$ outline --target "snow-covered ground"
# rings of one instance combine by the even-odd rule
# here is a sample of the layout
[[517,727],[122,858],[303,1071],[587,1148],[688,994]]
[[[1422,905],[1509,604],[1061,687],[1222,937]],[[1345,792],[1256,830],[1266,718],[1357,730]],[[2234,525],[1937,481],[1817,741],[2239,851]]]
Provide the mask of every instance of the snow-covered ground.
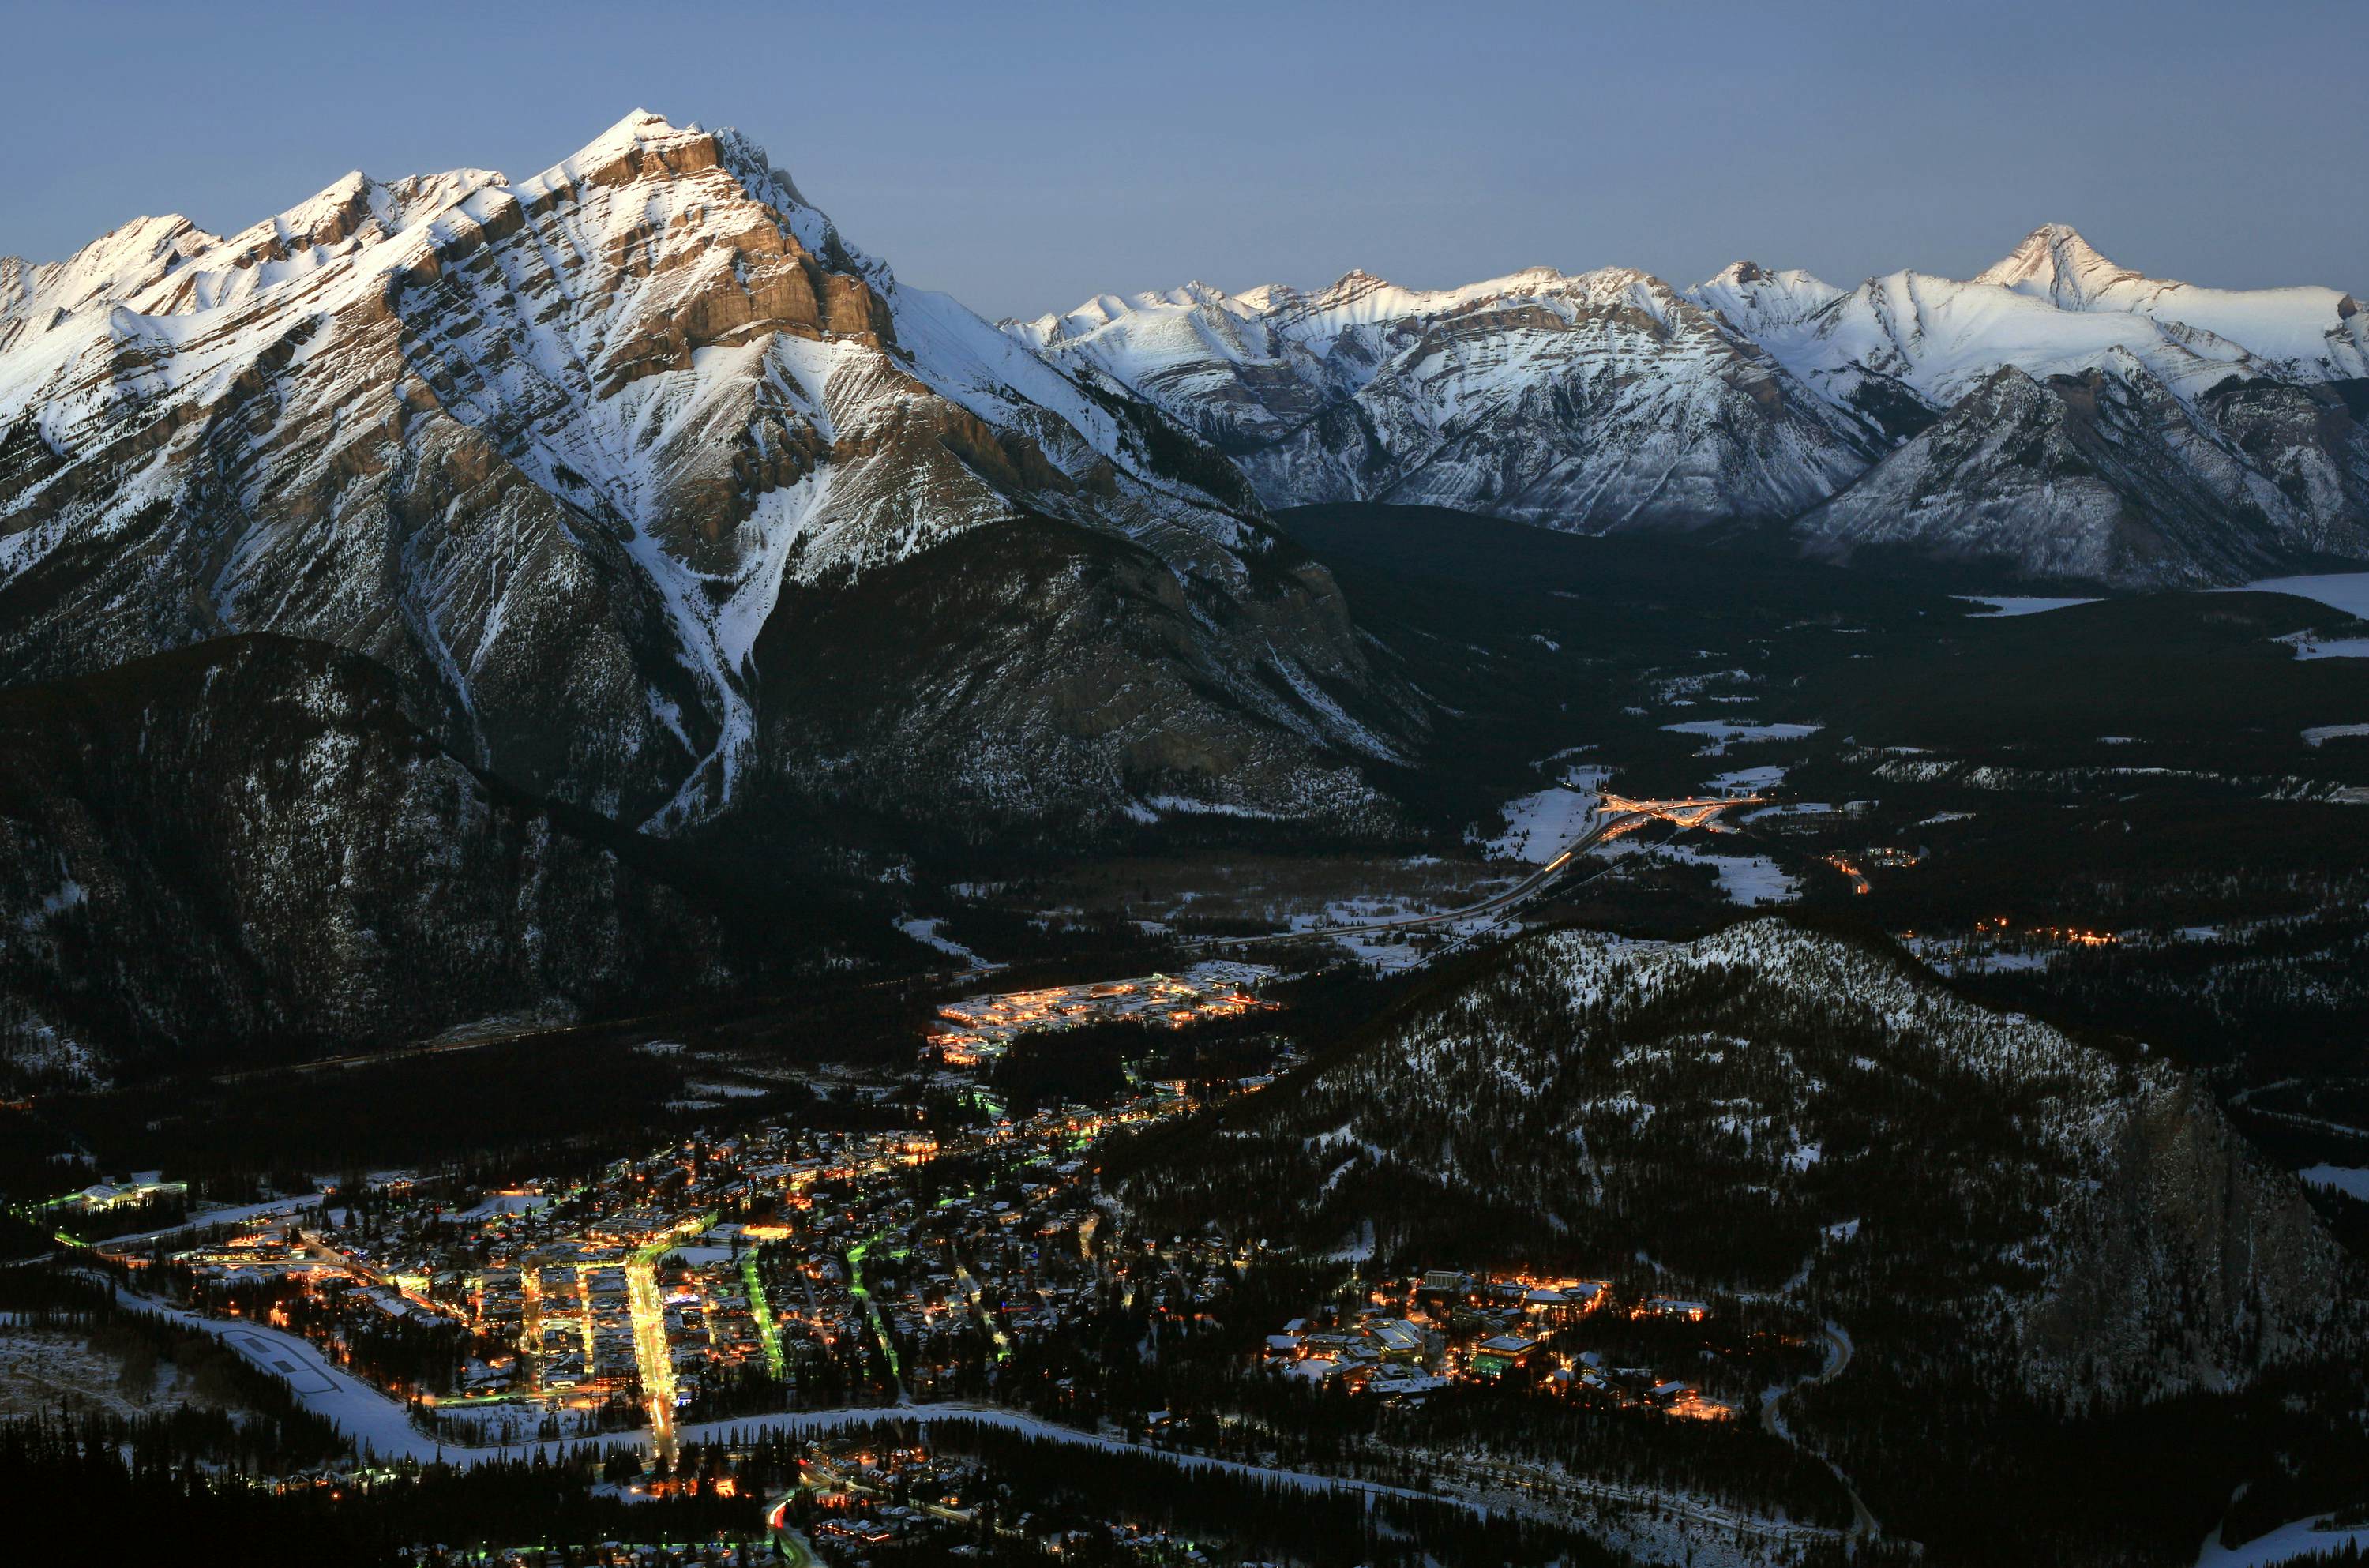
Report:
[[1987,615],[2002,617],[2037,613],[2099,601],[2095,597],[1991,596],[1961,594],[1951,596],[1960,600],[1990,606]]
[[1504,807],[1505,827],[1498,836],[1486,841],[1484,848],[1493,858],[1522,860],[1536,864],[1545,864],[1584,831],[1601,802],[1600,794],[1556,786],[1509,802]]
[[2329,739],[2369,735],[2369,723],[2360,723],[2312,727],[2302,731],[2302,738],[2308,746],[2318,748]]
[[2340,574],[2320,574],[2262,579],[2244,585],[2244,590],[2276,592],[2311,599],[2360,619],[2369,620],[2369,571]]
[[460,1221],[476,1221],[500,1215],[512,1215],[528,1212],[545,1207],[553,1201],[549,1196],[539,1194],[495,1193],[453,1218]]
[[1427,962],[1448,945],[1485,930],[1499,937],[1511,937],[1525,929],[1519,921],[1484,917],[1442,923],[1429,928],[1437,940],[1426,943],[1412,939],[1393,940],[1388,933],[1342,938],[1338,944],[1359,960],[1386,974],[1395,974]]
[[294,1196],[286,1196],[238,1206],[221,1206],[192,1209],[181,1222],[159,1230],[109,1239],[105,1244],[110,1248],[129,1247],[143,1242],[199,1228],[284,1217],[316,1207],[322,1200],[322,1192]]
[[2296,659],[2305,661],[2332,658],[2369,658],[2369,638],[2332,639],[2314,638],[2301,632],[2272,639],[2295,648]]
[[2233,1548],[2220,1546],[2217,1533],[2207,1538],[2200,1552],[2196,1568],[2267,1568],[2302,1554],[2340,1551],[2348,1542],[2356,1542],[2365,1551],[2369,1551],[2369,1526],[2347,1530],[2323,1528],[2334,1516],[2325,1515],[2289,1523]]
[[2321,1163],[2298,1172],[2301,1179],[2307,1184],[2340,1192],[2364,1202],[2369,1202],[2369,1169],[2342,1167]]
[[945,921],[942,919],[915,917],[895,921],[898,930],[919,943],[962,960],[974,968],[987,970],[1001,968],[1005,966],[990,962],[964,945],[941,933]]
[[1705,788],[1720,792],[1739,791],[1755,793],[1781,784],[1788,770],[1782,766],[1764,765],[1720,773],[1705,781]]
[[1644,844],[1632,840],[1621,840],[1598,847],[1593,853],[1608,859],[1637,855],[1659,860],[1710,866],[1715,873],[1722,891],[1733,903],[1746,907],[1788,902],[1799,897],[1800,882],[1768,856],[1719,854],[1679,844]]
[[1806,738],[1823,727],[1820,724],[1706,719],[1663,725],[1665,731],[1704,738],[1711,743],[1695,754],[1707,757],[1722,755],[1727,745]]

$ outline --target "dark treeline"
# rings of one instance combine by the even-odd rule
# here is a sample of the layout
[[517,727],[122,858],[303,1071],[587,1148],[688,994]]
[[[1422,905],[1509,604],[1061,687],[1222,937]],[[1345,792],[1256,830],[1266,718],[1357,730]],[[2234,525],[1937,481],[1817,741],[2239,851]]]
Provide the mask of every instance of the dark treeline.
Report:
[[1517,1386],[1459,1384],[1436,1392],[1420,1407],[1405,1408],[1262,1368],[1241,1342],[1271,1333],[1317,1298],[1302,1291],[1260,1288],[1263,1269],[1254,1269],[1229,1307],[1230,1322],[1204,1324],[1109,1306],[1059,1340],[1025,1344],[998,1373],[997,1396],[1068,1425],[1090,1426],[1105,1418],[1131,1425],[1154,1409],[1169,1413],[1160,1441],[1240,1462],[1285,1464],[1357,1475],[1393,1485],[1425,1487],[1439,1478],[1430,1455],[1467,1450],[1552,1466],[1585,1456],[1578,1471],[1591,1480],[1715,1498],[1746,1510],[1840,1527],[1850,1522],[1848,1500],[1823,1464],[1763,1432],[1752,1421],[1688,1422],[1638,1406],[1561,1397]]
[[1446,1500],[1371,1494],[1356,1490],[1311,1486],[1281,1474],[1253,1474],[1041,1437],[983,1423],[955,1419],[932,1423],[924,1433],[889,1422],[876,1427],[876,1441],[924,1441],[940,1454],[965,1456],[982,1464],[998,1491],[996,1522],[1008,1528],[1025,1515],[1037,1537],[1113,1522],[1168,1532],[1216,1549],[1226,1560],[1280,1559],[1318,1568],[1414,1568],[1428,1559],[1445,1568],[1499,1568],[1559,1562],[1579,1568],[1623,1561],[1583,1536],[1536,1522],[1485,1513]]
[[2369,915],[2362,911],[2369,882],[2356,876],[2350,884],[2311,890],[2333,906],[2315,915],[2233,927],[2214,937],[2067,951],[2045,967],[1974,978],[1963,983],[1977,994],[2076,1024],[2136,1036],[2200,1068],[2223,1070],[2239,1083],[2260,1083],[2296,1076],[2359,1081],[2365,1065],[2361,1054],[2360,1020],[2369,1014]]
[[87,1531],[112,1550],[178,1562],[270,1563],[323,1562],[365,1568],[414,1562],[420,1543],[554,1546],[567,1562],[583,1562],[595,1544],[610,1540],[656,1542],[756,1541],[761,1526],[757,1503],[708,1491],[635,1501],[598,1491],[609,1453],[586,1446],[556,1460],[543,1456],[459,1470],[439,1465],[364,1471],[335,1467],[284,1485],[201,1465],[199,1449],[175,1449],[180,1431],[146,1419],[131,1426],[38,1417],[0,1424],[0,1463],[24,1498],[39,1498],[45,1516]]
[[[2232,1546],[2295,1518],[2369,1502],[2369,1438],[2358,1417],[2369,1405],[2369,1373],[2357,1366],[2329,1365],[2270,1371],[2245,1392],[2203,1392],[2078,1411],[1967,1372],[1910,1379],[1864,1345],[1849,1374],[1795,1399],[1795,1425],[1847,1470],[1891,1532],[1924,1540],[1934,1565],[2029,1562],[2021,1543],[2047,1539],[2054,1561],[2109,1568],[2173,1568],[2194,1562],[2198,1542],[2215,1530]],[[1917,1442],[1897,1440],[1913,1423]]]

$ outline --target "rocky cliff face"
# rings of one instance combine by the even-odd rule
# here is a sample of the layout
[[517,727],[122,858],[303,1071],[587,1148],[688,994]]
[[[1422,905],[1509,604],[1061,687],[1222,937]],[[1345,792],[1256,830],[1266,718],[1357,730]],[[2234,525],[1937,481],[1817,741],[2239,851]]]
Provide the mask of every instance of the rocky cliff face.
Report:
[[2119,356],[2098,369],[2039,380],[2010,365],[1992,373],[1846,492],[1800,518],[1794,532],[1810,548],[1842,557],[1872,546],[2004,568],[2037,578],[2187,585],[2241,582],[2267,574],[2296,553],[2282,528],[2288,509],[2278,486],[2216,436],[2209,418],[2193,412],[2137,362]]
[[2100,1131],[2107,1174],[2058,1220],[2066,1261],[2025,1323],[2026,1361],[2036,1379],[2078,1390],[2086,1368],[2115,1368],[2138,1387],[2240,1384],[2251,1369],[2326,1353],[2328,1330],[2356,1281],[2291,1179],[2271,1168],[2231,1129],[2207,1094],[2182,1075],[2158,1067],[2146,1076],[2141,1093],[2103,1120]]
[[1448,292],[1405,291],[1357,272],[1314,294],[1272,286],[1232,296],[1197,283],[1165,294],[1099,298],[1073,312],[1005,328],[1061,367],[1095,372],[1160,405],[1237,458],[1270,506],[1354,499],[1429,502],[1596,533],[1621,528],[1689,529],[1795,520],[1806,544],[1835,555],[1873,544],[2043,578],[2070,576],[2126,587],[2232,581],[2328,555],[2369,559],[2369,320],[2350,297],[2325,288],[2225,292],[2147,278],[2108,262],[2066,227],[2047,224],[1973,280],[1897,272],[1841,291],[1806,274],[1739,262],[1688,292],[1618,269],[1569,278],[1543,269]]
[[[854,250],[752,144],[636,112],[562,164],[518,183],[476,169],[383,184],[355,174],[292,211],[224,239],[175,218],[139,220],[58,264],[0,269],[0,676],[17,681],[71,674],[231,632],[271,630],[338,643],[394,670],[413,712],[458,752],[530,787],[662,830],[708,818],[743,799],[747,778],[796,779],[809,760],[763,756],[763,737],[796,730],[798,715],[760,713],[760,644],[786,598],[803,609],[978,531],[1083,532],[1115,543],[1173,600],[1222,607],[1300,598],[1271,642],[1229,644],[1220,615],[1186,617],[1165,646],[1085,650],[1188,693],[1168,716],[1218,754],[1275,759],[1224,784],[1258,809],[1299,810],[1310,783],[1384,753],[1413,707],[1369,668],[1319,573],[1293,567],[1222,462],[1150,409],[1079,386],[944,298],[902,288],[885,265]],[[1110,814],[1140,805],[1127,761],[1113,752],[1092,773],[1102,795],[1059,807]],[[1025,761],[1036,735],[972,733]],[[1047,745],[1093,750],[1092,727],[1042,737]],[[951,666],[931,675],[958,688],[977,674]]]
[[276,636],[240,636],[130,664],[91,677],[0,693],[0,1046],[20,1073],[105,1076],[119,1069],[402,1041],[500,1012],[573,1011],[719,987],[749,977],[752,944],[652,865],[651,846],[584,813],[562,813],[482,777],[406,719],[389,675],[358,655]]

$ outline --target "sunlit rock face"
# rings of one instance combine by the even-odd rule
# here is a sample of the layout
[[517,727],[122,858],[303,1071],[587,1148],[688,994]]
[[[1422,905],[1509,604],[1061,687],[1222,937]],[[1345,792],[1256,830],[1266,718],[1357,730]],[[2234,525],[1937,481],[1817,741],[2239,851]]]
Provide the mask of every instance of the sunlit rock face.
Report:
[[776,613],[820,614],[836,595],[887,573],[924,579],[933,553],[972,533],[1024,534],[1069,566],[1030,613],[1058,623],[1083,594],[1113,601],[1079,654],[1158,692],[1159,721],[1187,738],[1187,790],[1261,811],[1355,816],[1379,808],[1357,767],[1393,753],[1414,705],[1372,671],[1327,578],[1279,543],[1227,464],[1134,399],[1083,389],[944,297],[902,288],[886,266],[853,248],[750,143],[635,112],[563,163],[517,183],[478,169],[382,183],[356,173],[290,212],[224,239],[175,218],[137,220],[55,265],[0,261],[0,679],[39,681],[237,631],[283,631],[357,649],[395,671],[410,709],[458,752],[528,786],[662,830],[709,818],[768,787],[831,779],[899,811],[932,812],[898,791],[897,746],[923,745],[946,769],[987,748],[997,761],[964,782],[978,799],[1044,746],[1068,758],[1027,810],[1114,821],[1143,809],[1139,735],[1099,746],[1093,721],[1029,735],[1008,727],[1022,709],[1068,711],[1025,692],[949,704],[941,687],[978,684],[948,627],[916,628],[946,653],[921,691],[876,683],[836,694],[831,759],[766,757],[765,737],[813,734],[804,715],[761,711],[762,639],[802,640]]

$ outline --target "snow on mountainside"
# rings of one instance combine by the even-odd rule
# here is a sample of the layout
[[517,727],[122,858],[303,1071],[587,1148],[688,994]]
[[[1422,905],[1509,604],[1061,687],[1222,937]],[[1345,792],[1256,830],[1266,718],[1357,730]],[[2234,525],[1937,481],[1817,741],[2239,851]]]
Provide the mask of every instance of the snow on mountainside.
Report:
[[2350,294],[2318,286],[2230,292],[2148,277],[2108,261],[2070,227],[2051,223],[2036,230],[2008,256],[1974,280],[2042,299],[2067,311],[2134,314],[2197,329],[2244,346],[2249,353],[2287,375],[2309,379],[2343,380],[2369,377],[2369,322]]
[[2007,565],[2030,577],[2075,577],[2129,585],[2236,582],[2268,562],[2369,554],[2369,439],[2364,324],[2352,299],[2329,290],[2215,291],[2150,280],[2108,262],[2069,228],[2050,224],[1971,282],[1899,272],[1824,298],[1798,273],[1782,281],[1748,265],[1730,269],[1694,292],[1809,385],[1901,443],[1853,487],[1799,521],[1797,532],[1814,547],[1841,552],[1874,545]]
[[1586,532],[1787,517],[1830,494],[1863,466],[1869,454],[1856,435],[1762,355],[1658,280],[1619,268],[1568,277],[1543,267],[1451,291],[1411,291],[1356,271],[1313,293],[1272,285],[1234,296],[1200,285],[1125,300],[1105,295],[1068,315],[1005,327],[1062,367],[1094,372],[1162,406],[1237,460],[1270,505],[1357,499],[1461,506]]
[[1772,921],[1757,921],[1688,944],[1639,944],[1576,931],[1525,938],[1480,972],[1427,998],[1364,1042],[1125,1179],[1117,1195],[1163,1231],[1210,1220],[1322,1249],[1345,1232],[1374,1238],[1377,1270],[1529,1263],[1591,1273],[1649,1258],[1664,1289],[1786,1295],[1850,1328],[1878,1375],[1914,1387],[1961,1357],[1993,1376],[2083,1399],[2229,1386],[2358,1333],[2357,1277],[2293,1180],[2262,1163],[2186,1074],[2146,1056],[2121,1062],[2022,1015],[1997,1013],[1947,991],[1906,959]]
[[1899,271],[1843,291],[1805,273],[1739,262],[1683,294],[1643,274],[1612,269],[1569,278],[1544,268],[1452,291],[1406,291],[1357,272],[1312,295],[1274,285],[1232,296],[1202,284],[1127,299],[1104,295],[1069,314],[1004,327],[1059,365],[1092,370],[1155,402],[1236,457],[1270,506],[1346,499],[1431,502],[1585,532],[1790,520],[1811,547],[1839,554],[1871,545],[1990,563],[2028,577],[2076,575],[2123,585],[2241,580],[2268,562],[2369,555],[2369,319],[2352,298],[2330,289],[2215,290],[2148,279],[2108,262],[2069,228],[2049,224],[1971,281]]
[[[1377,684],[1327,579],[1258,521],[1225,464],[1133,400],[1085,388],[943,296],[909,289],[846,241],[750,143],[636,111],[561,164],[518,183],[479,169],[382,183],[355,173],[300,206],[225,239],[176,218],[139,219],[54,265],[0,262],[0,679],[63,676],[227,632],[276,630],[351,647],[395,670],[415,710],[457,750],[531,786],[658,827],[699,819],[736,801],[752,778],[783,786],[807,761],[763,755],[760,643],[777,613],[886,577],[910,585],[949,543],[979,533],[1030,532],[1060,564],[1018,614],[1047,623],[1116,570],[1136,584],[1104,617],[1126,646],[1104,649],[1114,688],[1155,692],[1126,724],[1068,712],[1058,733],[1091,797],[1063,804],[1113,818],[1173,779],[1139,756],[1145,727],[1192,733],[1220,774],[1195,787],[1278,811],[1356,812],[1372,802],[1353,763],[1390,753],[1404,700]],[[842,773],[957,778],[985,735],[1027,760],[992,704],[872,690],[841,730]]]

